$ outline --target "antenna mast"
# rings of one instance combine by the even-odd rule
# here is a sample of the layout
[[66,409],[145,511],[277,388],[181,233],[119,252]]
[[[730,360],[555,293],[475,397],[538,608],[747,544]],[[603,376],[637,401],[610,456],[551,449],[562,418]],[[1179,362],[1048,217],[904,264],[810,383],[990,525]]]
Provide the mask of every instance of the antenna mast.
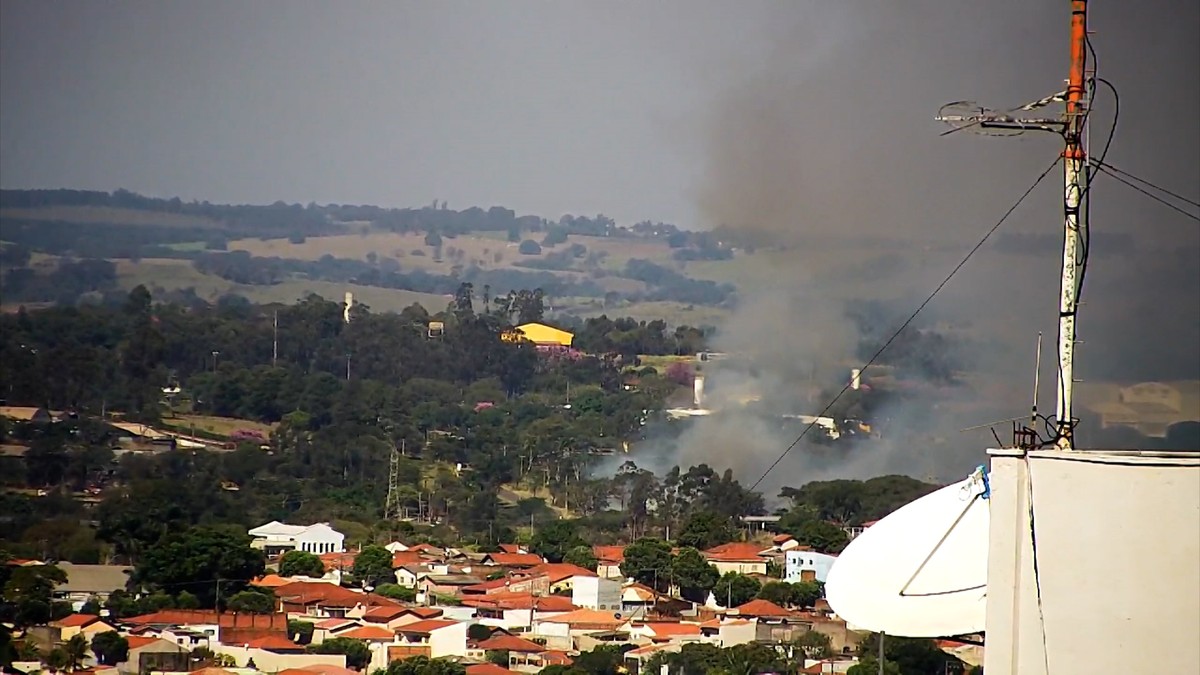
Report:
[[1059,363],[1059,388],[1056,415],[1057,446],[1061,449],[1073,449],[1075,419],[1072,414],[1074,354],[1080,275],[1084,261],[1083,253],[1080,249],[1080,228],[1088,225],[1081,222],[1081,203],[1085,190],[1085,152],[1083,144],[1083,132],[1087,114],[1085,83],[1087,0],[1072,0],[1071,35],[1071,62],[1067,92],[1064,137],[1066,145],[1064,151],[1065,206],[1064,241],[1059,316],[1058,353]]
[[[955,127],[943,135],[966,129],[988,135],[1019,135],[1027,130],[1050,131],[1063,135],[1065,145],[1062,155],[1064,167],[1064,237],[1059,304],[1058,341],[1058,387],[1054,445],[1063,450],[1073,449],[1075,421],[1073,414],[1074,354],[1076,342],[1076,321],[1082,272],[1086,259],[1086,243],[1081,243],[1081,235],[1088,228],[1082,203],[1087,193],[1086,153],[1084,145],[1084,131],[1088,115],[1088,99],[1086,65],[1087,51],[1087,0],[1071,0],[1070,67],[1066,90],[1001,113],[981,107],[969,100],[944,105],[936,118]],[[1032,111],[1055,102],[1065,102],[1065,110],[1060,119],[1015,117],[1013,113]]]

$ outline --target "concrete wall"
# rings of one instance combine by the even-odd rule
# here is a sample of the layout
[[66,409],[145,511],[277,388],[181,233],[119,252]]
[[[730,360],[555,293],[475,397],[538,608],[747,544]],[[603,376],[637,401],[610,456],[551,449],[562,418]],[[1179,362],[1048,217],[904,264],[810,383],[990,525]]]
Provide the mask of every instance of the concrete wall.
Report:
[[1152,654],[1154,672],[1200,673],[1200,537],[1200,453],[1088,452],[993,450],[992,458],[985,671],[990,675],[1061,675],[1105,673],[1119,667],[1134,668],[1141,655]]
[[346,667],[346,657],[342,655],[296,653],[292,654],[281,654],[260,649],[213,644],[211,648],[214,653],[229,655],[234,659],[238,667],[245,667],[249,660],[253,658],[256,668],[263,672],[274,672],[291,668],[300,668],[312,665],[324,664]]
[[621,599],[622,591],[621,584],[614,580],[580,576],[574,578],[572,590],[572,604],[578,607],[583,607],[596,610],[607,610],[620,611],[622,604]]
[[466,651],[467,625],[464,621],[438,629],[431,633],[429,641],[432,659],[451,656],[465,656]]

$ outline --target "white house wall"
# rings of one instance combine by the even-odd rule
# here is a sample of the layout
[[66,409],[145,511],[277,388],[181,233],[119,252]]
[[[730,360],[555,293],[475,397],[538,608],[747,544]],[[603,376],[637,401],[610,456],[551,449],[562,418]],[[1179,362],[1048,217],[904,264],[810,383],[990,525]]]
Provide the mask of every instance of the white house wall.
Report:
[[1160,673],[1200,673],[1200,464],[1200,453],[1124,453],[992,450],[985,669],[989,675],[1080,675],[1111,672],[1117,667],[1138,670],[1139,655],[1154,654],[1141,665]]

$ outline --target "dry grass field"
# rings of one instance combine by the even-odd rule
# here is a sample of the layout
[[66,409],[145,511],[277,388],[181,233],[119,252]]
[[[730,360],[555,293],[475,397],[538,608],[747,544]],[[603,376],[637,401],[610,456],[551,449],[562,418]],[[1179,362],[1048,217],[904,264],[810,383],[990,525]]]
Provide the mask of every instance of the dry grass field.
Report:
[[228,436],[238,429],[247,429],[261,432],[265,437],[269,436],[275,425],[271,425],[244,419],[188,414],[180,414],[163,420],[181,430],[195,429],[223,436]]

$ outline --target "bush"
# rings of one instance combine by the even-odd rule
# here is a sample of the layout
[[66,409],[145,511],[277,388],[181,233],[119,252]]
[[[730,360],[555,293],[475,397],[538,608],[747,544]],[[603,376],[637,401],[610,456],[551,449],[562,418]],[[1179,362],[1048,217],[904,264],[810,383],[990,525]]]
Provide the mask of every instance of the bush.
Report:
[[535,241],[527,239],[521,242],[518,248],[519,253],[523,255],[540,255],[542,251],[542,247]]
[[416,590],[412,588],[408,588],[394,583],[383,583],[376,587],[375,592],[379,595],[403,602],[414,602],[416,599]]

